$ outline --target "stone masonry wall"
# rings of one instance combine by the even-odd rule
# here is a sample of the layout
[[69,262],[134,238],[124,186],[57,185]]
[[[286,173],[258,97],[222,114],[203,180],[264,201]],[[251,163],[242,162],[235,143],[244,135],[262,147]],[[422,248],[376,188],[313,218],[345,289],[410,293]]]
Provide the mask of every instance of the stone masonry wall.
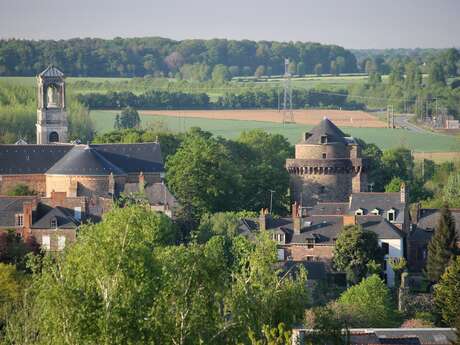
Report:
[[23,174],[19,175],[0,175],[0,195],[4,195],[8,193],[8,191],[18,184],[25,184],[31,189],[37,192],[41,195],[45,195],[46,191],[46,182],[45,175],[41,174]]

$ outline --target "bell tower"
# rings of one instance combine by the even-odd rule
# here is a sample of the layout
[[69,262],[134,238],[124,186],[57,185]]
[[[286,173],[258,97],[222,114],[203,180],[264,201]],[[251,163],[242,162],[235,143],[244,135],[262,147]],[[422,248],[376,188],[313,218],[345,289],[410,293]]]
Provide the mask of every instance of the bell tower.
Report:
[[36,130],[37,144],[64,143],[68,141],[68,128],[67,115],[65,109],[65,78],[63,72],[51,65],[37,76],[38,95],[37,110],[37,117]]

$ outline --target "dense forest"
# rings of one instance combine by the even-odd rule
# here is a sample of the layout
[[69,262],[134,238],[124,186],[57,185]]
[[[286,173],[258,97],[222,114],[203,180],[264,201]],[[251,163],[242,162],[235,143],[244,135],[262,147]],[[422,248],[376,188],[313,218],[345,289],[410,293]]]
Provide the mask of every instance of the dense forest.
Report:
[[323,73],[355,72],[357,64],[355,57],[350,51],[335,45],[324,45],[317,43],[234,40],[219,39],[203,40],[198,39],[177,41],[158,37],[147,37],[145,38],[117,38],[108,40],[92,38],[63,40],[42,40],[38,41],[13,39],[0,41],[0,75],[29,76],[35,75],[51,63],[57,65],[70,76],[128,77],[149,75],[158,76],[175,76],[179,73],[185,75],[195,72],[204,75],[205,79],[210,77],[216,66],[225,66],[231,76],[253,75],[257,70],[266,74],[284,74],[284,58],[289,58],[291,62],[289,67],[291,72],[299,74],[312,73],[320,68]]

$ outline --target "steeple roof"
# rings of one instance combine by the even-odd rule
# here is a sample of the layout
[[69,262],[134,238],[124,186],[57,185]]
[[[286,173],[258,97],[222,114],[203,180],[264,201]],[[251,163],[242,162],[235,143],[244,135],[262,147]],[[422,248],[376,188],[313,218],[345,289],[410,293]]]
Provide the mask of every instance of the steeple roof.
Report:
[[93,148],[88,145],[76,145],[63,157],[52,166],[46,173],[52,175],[86,175],[90,176],[101,175],[101,176],[113,174],[114,175],[127,175],[124,171],[109,161]]
[[[309,132],[309,136],[305,138],[304,142],[308,144],[336,143],[342,143],[347,144],[347,140],[345,138],[345,134],[331,121],[325,117],[319,124],[319,125],[315,127]],[[326,142],[321,140],[326,136]]]
[[46,69],[39,74],[39,76],[44,77],[62,77],[65,75],[59,69],[52,65],[49,65]]

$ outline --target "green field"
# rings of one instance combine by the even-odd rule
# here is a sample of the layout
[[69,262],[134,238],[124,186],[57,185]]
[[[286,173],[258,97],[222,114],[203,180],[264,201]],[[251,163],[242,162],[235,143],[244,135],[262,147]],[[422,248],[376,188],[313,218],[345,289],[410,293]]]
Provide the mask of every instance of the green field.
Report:
[[[181,118],[166,116],[161,116],[161,110],[158,116],[146,115],[141,115],[142,123],[143,126],[154,125],[161,125],[166,127],[172,131],[183,131],[195,126],[211,132],[216,135],[228,138],[236,138],[243,130],[262,129],[272,133],[278,133],[288,138],[291,143],[295,143],[301,138],[301,134],[311,128],[311,126],[294,124],[282,124],[270,122],[230,120],[218,120],[199,118]],[[404,146],[412,150],[422,152],[455,151],[460,151],[460,141],[456,137],[439,134],[421,134],[402,129],[372,128],[360,128],[342,127],[343,131],[357,138],[360,138],[369,143],[374,143],[383,149]],[[97,132],[102,133],[113,129],[113,125],[116,111],[98,111],[91,111],[91,115]]]

